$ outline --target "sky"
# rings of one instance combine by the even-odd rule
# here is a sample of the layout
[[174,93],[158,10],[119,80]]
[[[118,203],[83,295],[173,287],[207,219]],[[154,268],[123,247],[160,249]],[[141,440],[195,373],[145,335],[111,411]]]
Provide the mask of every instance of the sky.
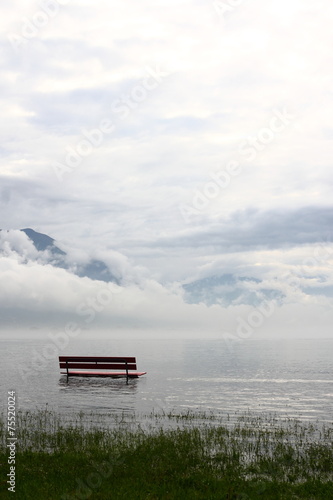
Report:
[[[52,237],[74,257],[103,255],[127,277],[127,287],[112,289],[112,307],[107,302],[90,323],[85,323],[89,313],[78,318],[77,308],[90,297],[97,297],[102,285],[51,267],[35,254],[25,237],[10,232],[10,245],[2,240],[1,288],[7,316],[21,322],[34,328],[49,319],[56,329],[76,320],[83,328],[106,327],[142,329],[165,328],[173,332],[184,331],[239,335],[241,319],[262,315],[262,324],[248,328],[256,334],[274,331],[276,335],[332,336],[333,234],[331,146],[332,138],[332,30],[333,6],[330,1],[214,0],[161,1],[59,0],[31,1],[13,0],[0,6],[1,54],[1,109],[0,188],[1,228],[12,231],[28,227]],[[227,273],[253,277],[284,292],[285,299],[269,317],[238,303],[227,308],[185,303],[180,284]],[[317,292],[305,293],[308,287]],[[15,240],[21,251],[15,251]]]

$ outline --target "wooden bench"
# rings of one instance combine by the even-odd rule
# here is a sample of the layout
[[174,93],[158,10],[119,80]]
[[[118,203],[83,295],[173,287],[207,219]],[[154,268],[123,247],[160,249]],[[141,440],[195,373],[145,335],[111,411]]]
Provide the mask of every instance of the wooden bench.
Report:
[[81,377],[126,377],[127,384],[129,378],[137,378],[147,373],[145,372],[137,372],[136,357],[97,357],[75,356],[59,356],[59,361],[60,369],[66,371],[60,373],[67,375],[67,379],[72,376]]

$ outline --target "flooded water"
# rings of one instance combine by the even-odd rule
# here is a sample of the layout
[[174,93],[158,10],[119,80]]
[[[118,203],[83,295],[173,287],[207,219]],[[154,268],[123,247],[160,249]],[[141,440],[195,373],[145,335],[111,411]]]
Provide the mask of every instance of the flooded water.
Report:
[[[234,414],[250,411],[256,413],[273,412],[279,415],[323,422],[332,422],[333,386],[333,340],[247,340],[229,349],[224,340],[133,340],[77,339],[64,349],[57,349],[46,339],[23,339],[0,340],[0,372],[1,410],[5,410],[7,391],[16,390],[18,409],[48,408],[67,414],[71,412],[122,413],[147,414],[153,411],[210,411]],[[67,384],[65,376],[60,375],[58,355],[85,355],[136,356],[138,369],[148,373],[138,379],[130,380],[127,386],[125,379],[95,378],[71,378]]]

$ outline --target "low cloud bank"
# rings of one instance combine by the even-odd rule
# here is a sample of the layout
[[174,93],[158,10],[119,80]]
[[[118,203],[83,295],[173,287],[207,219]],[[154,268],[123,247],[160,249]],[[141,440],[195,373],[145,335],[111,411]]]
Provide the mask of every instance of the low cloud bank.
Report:
[[[288,337],[330,337],[333,317],[332,298],[320,295],[310,296],[300,292],[296,293],[293,301],[291,293],[284,303],[266,299],[257,307],[241,304],[224,307],[219,305],[191,304],[185,302],[183,288],[177,283],[168,287],[141,275],[137,282],[129,279],[125,286],[77,276],[65,269],[57,268],[47,262],[48,252],[37,252],[24,235],[10,234],[9,242],[1,238],[0,279],[0,312],[2,319],[2,337],[11,329],[23,329],[28,333],[34,330],[44,332],[73,330],[98,335],[121,336],[130,331],[135,335],[155,337],[223,337],[228,342],[242,342],[249,338],[277,336]],[[285,287],[285,291],[292,286],[290,282]]]

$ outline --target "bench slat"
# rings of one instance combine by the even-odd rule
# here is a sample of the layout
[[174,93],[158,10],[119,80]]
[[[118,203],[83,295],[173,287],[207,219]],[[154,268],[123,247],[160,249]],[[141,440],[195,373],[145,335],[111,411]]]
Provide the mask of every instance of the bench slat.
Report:
[[93,362],[97,360],[100,361],[110,362],[123,361],[127,361],[127,363],[136,363],[136,358],[134,357],[104,357],[78,356],[59,356],[59,361],[64,362],[67,360],[87,362]]
[[[62,368],[66,369],[68,364],[68,369],[77,368],[86,369],[90,369],[94,370],[99,369],[106,369],[110,370],[117,369],[126,369],[126,364],[124,363],[97,363],[97,364],[81,362],[70,362],[66,363],[64,362],[60,362],[60,368]],[[128,371],[129,370],[136,370],[137,368],[136,364],[127,364]]]
[[[91,377],[126,377],[126,372],[95,372],[73,371],[69,371],[68,376]],[[137,378],[147,373],[148,372],[129,372],[128,374],[128,378]],[[67,374],[68,373],[64,372],[60,374],[67,375]]]

